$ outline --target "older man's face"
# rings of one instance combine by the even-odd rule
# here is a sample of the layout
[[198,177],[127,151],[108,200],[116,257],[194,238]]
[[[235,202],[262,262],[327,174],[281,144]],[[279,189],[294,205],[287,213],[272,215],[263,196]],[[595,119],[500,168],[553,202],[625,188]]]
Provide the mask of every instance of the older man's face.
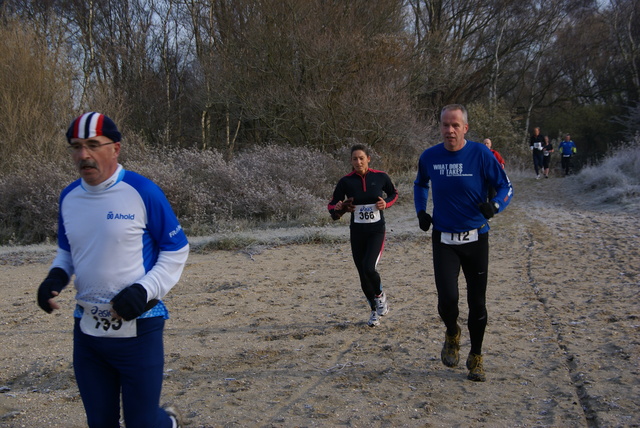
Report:
[[109,178],[117,169],[118,161],[117,161],[120,149],[120,142],[115,142],[104,136],[98,136],[87,139],[73,138],[70,142],[69,149],[74,163],[78,169],[80,175],[87,184],[94,186],[103,182]]

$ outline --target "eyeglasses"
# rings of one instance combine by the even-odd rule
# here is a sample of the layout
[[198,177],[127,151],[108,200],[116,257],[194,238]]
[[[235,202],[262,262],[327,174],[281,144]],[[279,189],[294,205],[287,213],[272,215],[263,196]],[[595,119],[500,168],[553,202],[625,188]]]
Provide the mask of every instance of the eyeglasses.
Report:
[[91,152],[95,152],[104,146],[116,143],[114,142],[102,143],[90,141],[85,144],[79,143],[72,143],[67,147],[70,153],[78,153],[84,148]]

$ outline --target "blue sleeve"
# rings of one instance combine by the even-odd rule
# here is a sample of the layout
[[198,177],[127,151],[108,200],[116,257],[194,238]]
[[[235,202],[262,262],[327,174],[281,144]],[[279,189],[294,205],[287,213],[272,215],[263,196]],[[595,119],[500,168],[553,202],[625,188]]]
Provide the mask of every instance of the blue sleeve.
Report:
[[59,202],[58,207],[58,222],[57,237],[58,247],[66,251],[70,251],[70,245],[66,235],[66,231],[63,220],[61,212],[61,208],[63,196],[61,196]]
[[182,248],[188,244],[187,238],[170,204],[161,188],[152,181],[136,173],[127,170],[123,181],[127,182],[137,190],[143,200],[147,213],[147,229],[150,236],[156,244],[160,251],[176,251]]
[[493,202],[497,202],[499,206],[498,212],[502,211],[510,202],[513,196],[513,187],[505,171],[495,157],[491,156],[488,160],[490,166],[488,169],[488,180],[496,191],[496,195],[492,200]]
[[62,214],[62,205],[65,197],[74,189],[81,184],[81,180],[78,179],[65,188],[61,193],[59,198],[58,207],[58,228],[57,235],[58,247],[68,252],[71,251],[69,242],[67,237],[63,219]]

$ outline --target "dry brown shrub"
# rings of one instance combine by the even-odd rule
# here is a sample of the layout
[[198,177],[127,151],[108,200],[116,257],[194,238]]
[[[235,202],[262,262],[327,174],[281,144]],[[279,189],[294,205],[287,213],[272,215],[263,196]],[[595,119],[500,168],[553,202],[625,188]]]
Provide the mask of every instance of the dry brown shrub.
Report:
[[51,41],[39,35],[30,27],[17,22],[10,22],[0,28],[0,92],[0,148],[3,154],[0,158],[0,167],[4,173],[15,170],[16,160],[34,153],[47,160],[60,159],[65,155],[62,144],[65,125],[72,116],[71,110],[73,104],[71,98],[72,78],[71,67],[63,59],[55,47],[50,45]]

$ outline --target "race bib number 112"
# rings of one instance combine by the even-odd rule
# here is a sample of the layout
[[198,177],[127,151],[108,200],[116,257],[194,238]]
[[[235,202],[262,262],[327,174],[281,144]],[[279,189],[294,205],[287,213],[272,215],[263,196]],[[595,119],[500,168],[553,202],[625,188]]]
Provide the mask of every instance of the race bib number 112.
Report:
[[441,243],[449,245],[460,245],[464,244],[478,241],[478,232],[477,228],[472,230],[463,232],[441,232]]

